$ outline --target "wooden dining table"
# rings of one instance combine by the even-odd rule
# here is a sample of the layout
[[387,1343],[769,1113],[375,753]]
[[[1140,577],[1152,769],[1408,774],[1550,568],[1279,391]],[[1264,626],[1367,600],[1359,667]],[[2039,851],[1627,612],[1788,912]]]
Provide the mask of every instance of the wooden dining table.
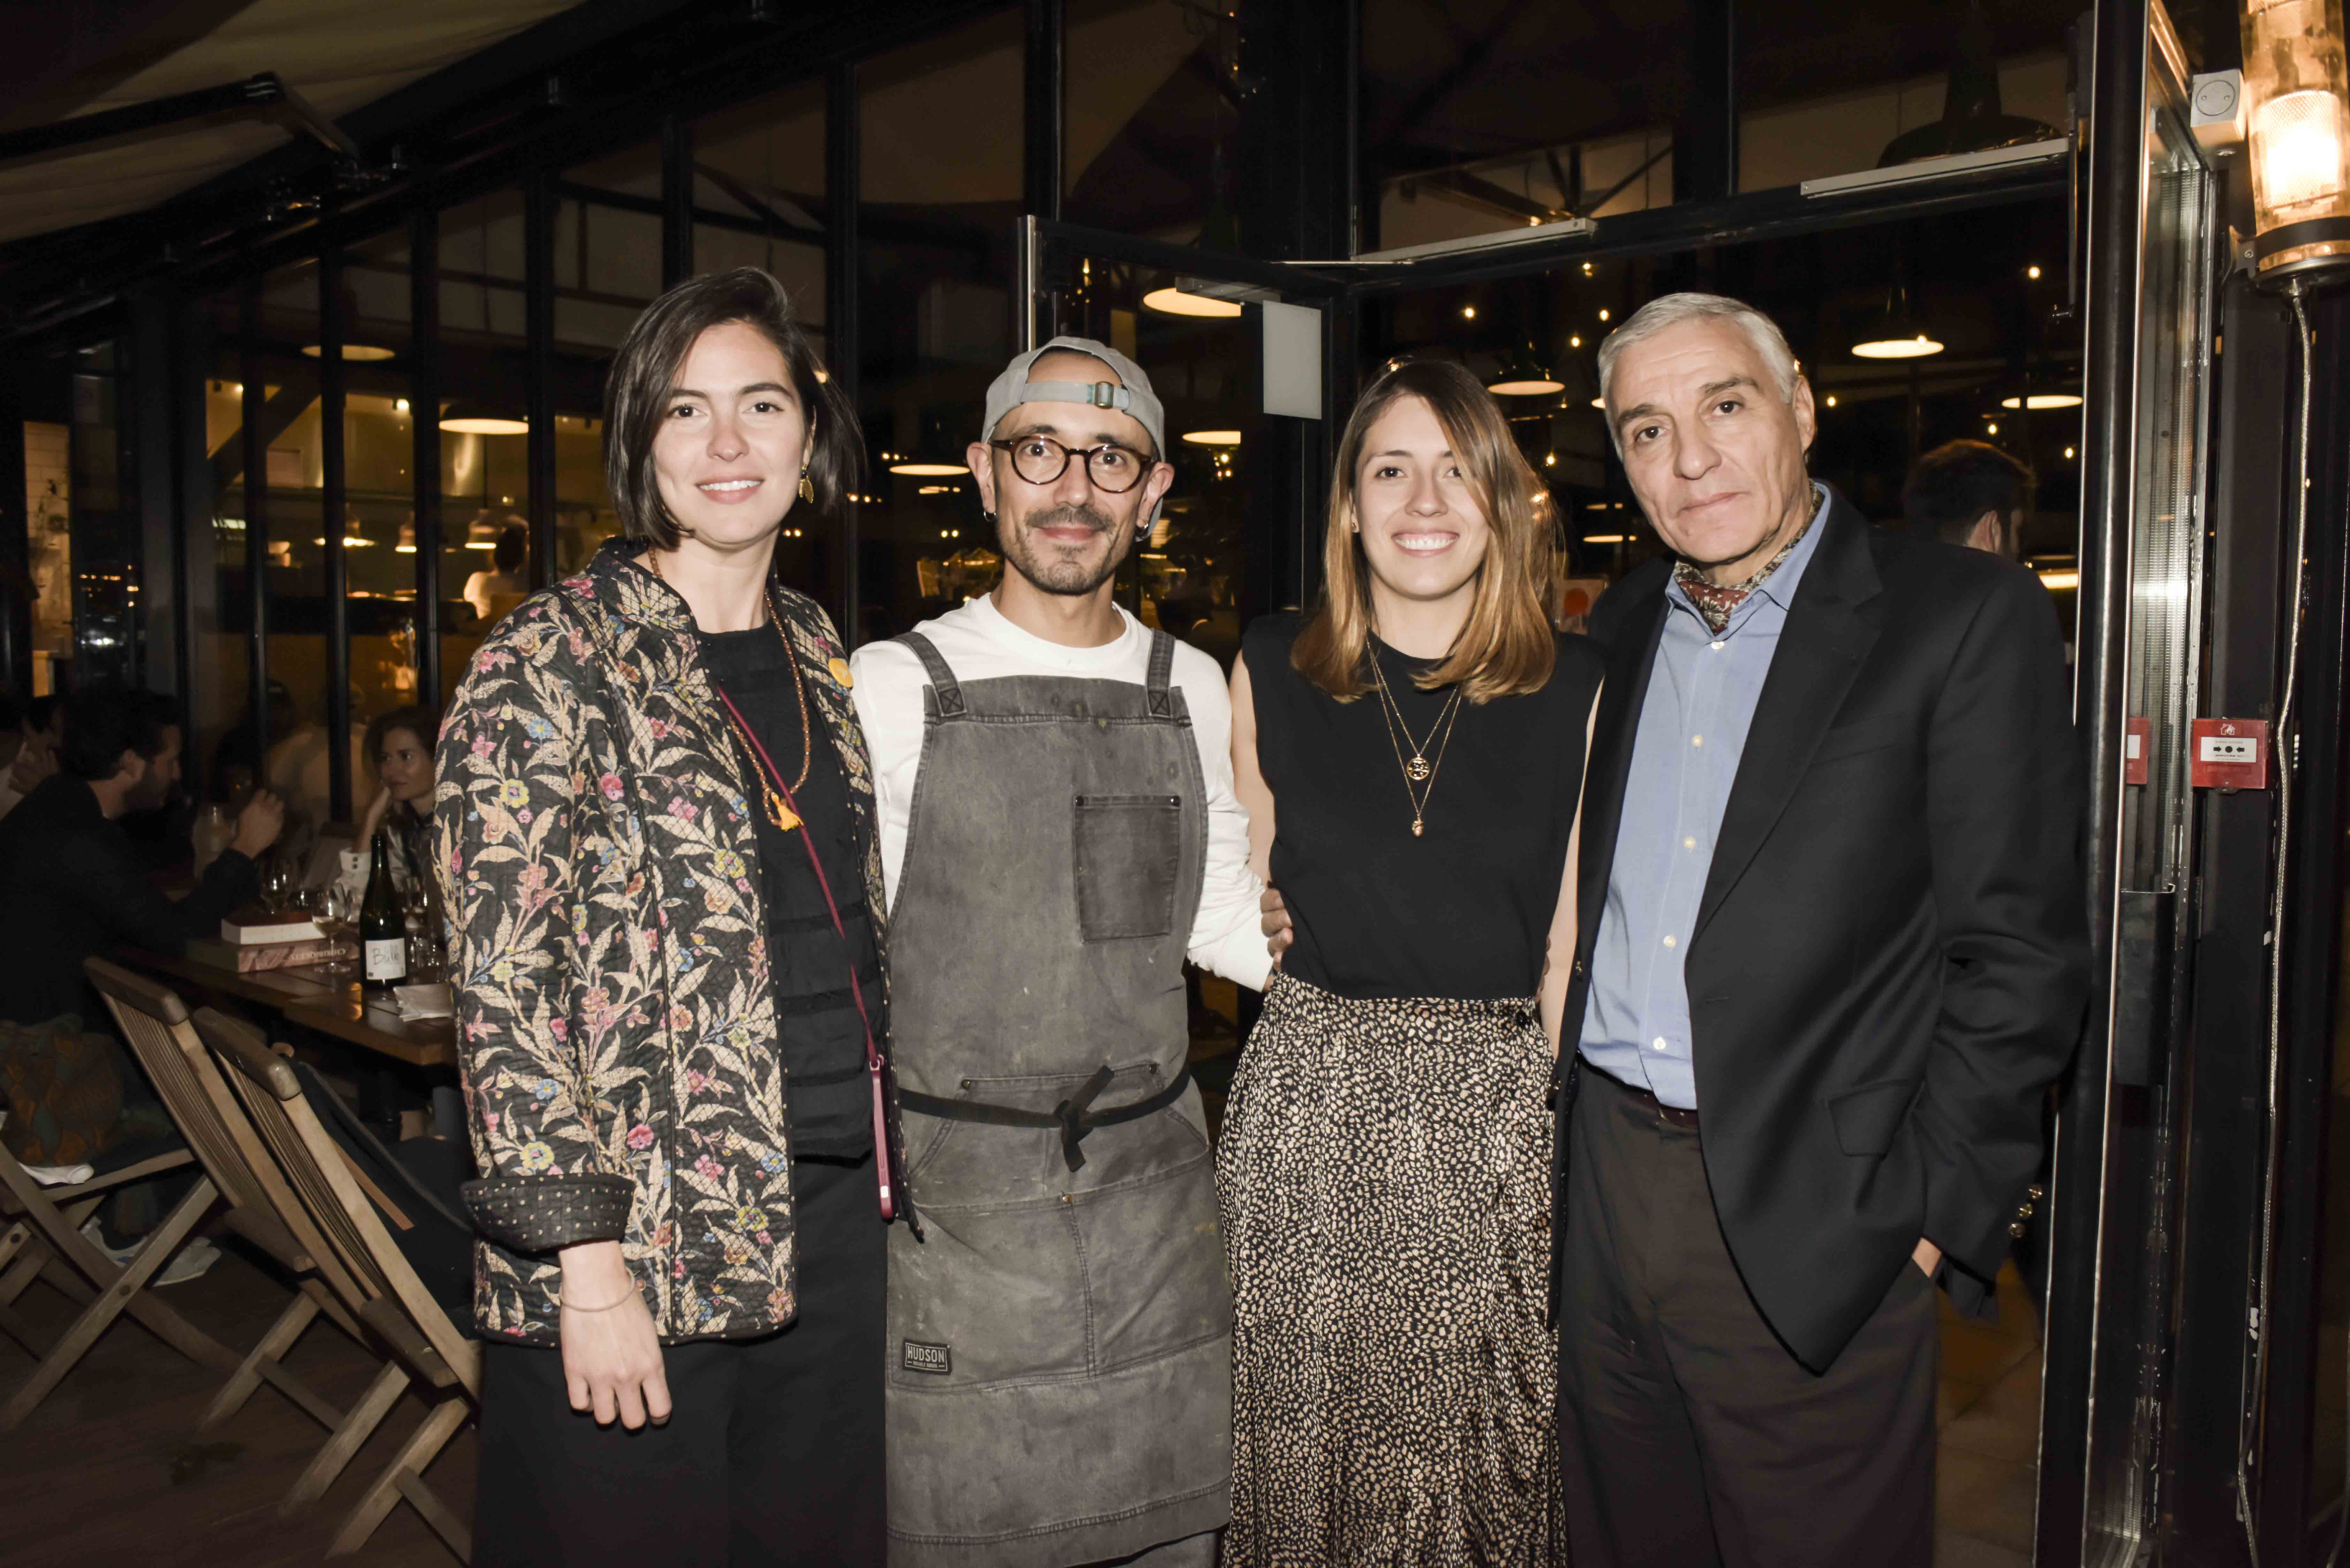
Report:
[[272,1011],[292,1023],[413,1066],[441,1069],[455,1065],[454,1024],[451,1018],[416,1019],[405,1018],[389,994],[367,992],[357,980],[325,973],[316,966],[296,966],[242,972],[191,956],[173,957],[128,949],[120,955],[128,963],[178,982],[194,993],[197,1004],[233,1000]]

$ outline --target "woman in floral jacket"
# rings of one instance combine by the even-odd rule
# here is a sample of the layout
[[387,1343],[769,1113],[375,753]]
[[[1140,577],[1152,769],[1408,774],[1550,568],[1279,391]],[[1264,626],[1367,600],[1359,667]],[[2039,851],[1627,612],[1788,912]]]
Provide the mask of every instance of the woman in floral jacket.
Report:
[[882,888],[868,765],[835,629],[815,602],[770,580],[775,541],[794,504],[828,508],[852,484],[862,447],[850,408],[821,377],[779,283],[750,268],[683,284],[648,308],[617,354],[606,394],[606,476],[624,528],[577,576],[533,597],[503,620],[474,658],[441,732],[435,836],[453,945],[463,1069],[481,1179],[467,1190],[480,1232],[475,1304],[485,1343],[476,1563],[882,1561],[881,1405],[884,1220],[906,1205],[894,1177],[895,1108],[883,1062]]

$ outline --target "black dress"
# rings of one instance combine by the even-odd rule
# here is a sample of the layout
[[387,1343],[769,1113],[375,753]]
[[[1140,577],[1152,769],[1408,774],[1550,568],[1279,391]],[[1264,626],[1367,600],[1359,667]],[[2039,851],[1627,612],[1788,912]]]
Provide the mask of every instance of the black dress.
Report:
[[[1534,1002],[1565,869],[1601,661],[1581,638],[1562,638],[1555,673],[1538,692],[1458,707],[1440,759],[1431,735],[1450,694],[1411,685],[1422,665],[1374,645],[1410,739],[1391,735],[1376,691],[1343,704],[1305,681],[1288,664],[1297,617],[1254,623],[1243,642],[1254,708],[1259,766],[1275,799],[1273,879],[1291,909],[1298,937],[1271,984],[1234,1083],[1217,1162],[1223,1229],[1235,1295],[1233,1515],[1224,1546],[1226,1568],[1304,1562],[1532,1564],[1551,1563],[1565,1537],[1556,1514],[1555,1344],[1543,1319],[1549,1250],[1550,1051]],[[1419,836],[1399,761],[1422,743],[1433,768]]]

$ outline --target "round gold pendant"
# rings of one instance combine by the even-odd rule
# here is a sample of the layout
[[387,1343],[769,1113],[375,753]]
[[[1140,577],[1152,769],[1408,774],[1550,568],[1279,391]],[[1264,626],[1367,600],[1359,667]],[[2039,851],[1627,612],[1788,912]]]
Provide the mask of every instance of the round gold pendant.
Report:
[[1423,833],[1423,822],[1419,819],[1416,818],[1411,826],[1411,831],[1414,836],[1421,836]]
[[1414,783],[1425,782],[1430,776],[1432,770],[1422,755],[1415,754],[1406,767],[1407,776]]

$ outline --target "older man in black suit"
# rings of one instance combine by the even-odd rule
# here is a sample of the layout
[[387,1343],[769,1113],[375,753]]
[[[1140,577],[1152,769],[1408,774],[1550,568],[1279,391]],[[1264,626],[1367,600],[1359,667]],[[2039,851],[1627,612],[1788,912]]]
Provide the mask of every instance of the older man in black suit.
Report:
[[1636,312],[1599,351],[1607,418],[1636,495],[1671,556],[1633,571],[1596,606],[1590,626],[1611,660],[1589,768],[1582,845],[1580,941],[1566,1015],[1577,1047],[1561,1058],[1557,1268],[1563,1437],[1576,1567],[1924,1563],[1931,1557],[1938,1282],[1965,1306],[1983,1303],[2040,1146],[2039,1096],[2074,1045],[2088,981],[2078,837],[2082,802],[2058,626],[2033,576],[1991,556],[1874,529],[1839,495],[1808,477],[1813,398],[1776,327],[1738,301],[1682,293]]

